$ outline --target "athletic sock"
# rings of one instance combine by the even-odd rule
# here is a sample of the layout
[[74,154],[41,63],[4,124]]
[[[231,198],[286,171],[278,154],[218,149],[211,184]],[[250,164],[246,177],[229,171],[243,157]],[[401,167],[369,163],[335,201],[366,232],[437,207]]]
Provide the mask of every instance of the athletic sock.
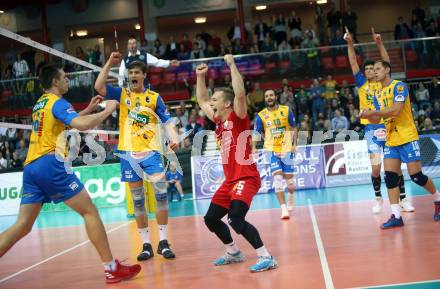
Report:
[[104,263],[104,267],[106,271],[110,271],[113,272],[117,269],[116,266],[117,266],[115,260],[113,259],[112,261]]
[[142,242],[143,244],[148,243],[150,243],[149,230],[149,228],[147,227],[145,228],[139,228],[138,230],[141,237]]
[[259,257],[263,256],[264,257],[271,257],[270,253],[268,251],[265,247],[266,246],[263,246],[261,247],[257,249],[256,248],[256,252]]
[[233,242],[229,244],[225,244],[225,246],[227,253],[231,254],[232,255],[233,255],[239,252],[240,251],[238,247],[235,243],[236,242]]
[[431,196],[433,196],[434,202],[440,202],[440,195],[439,191],[437,191]]
[[391,204],[391,210],[393,215],[394,213],[395,218],[398,218],[396,219],[400,218],[400,205],[398,204]]
[[159,233],[160,241],[168,239],[167,238],[167,225],[158,225],[159,231]]

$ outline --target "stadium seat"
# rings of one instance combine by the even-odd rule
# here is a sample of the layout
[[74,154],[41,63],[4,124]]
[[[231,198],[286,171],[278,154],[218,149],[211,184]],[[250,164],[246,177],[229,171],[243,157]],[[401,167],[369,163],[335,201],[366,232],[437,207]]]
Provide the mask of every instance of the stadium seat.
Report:
[[414,50],[410,49],[409,49],[407,50],[406,51],[406,60],[409,62],[415,62],[417,59],[417,54]]
[[349,67],[349,63],[347,57],[345,56],[337,56],[336,58],[335,67],[338,68],[347,68]]
[[281,61],[280,64],[279,63],[281,69],[286,70],[290,68],[291,66],[291,64],[289,60],[283,60],[285,61]]
[[176,80],[176,74],[173,72],[168,72],[164,74],[163,84],[167,85],[174,84],[175,84]]
[[269,71],[275,68],[276,67],[276,63],[272,62],[266,62],[265,65],[265,71]]
[[185,79],[188,80],[189,80],[190,77],[190,73],[187,71],[182,71],[178,73],[177,74],[177,81],[181,83],[182,81],[183,83]]
[[215,80],[218,78],[219,74],[217,69],[215,68],[210,68],[208,71],[208,78],[211,78]]
[[154,67],[150,66],[150,73],[153,74],[161,74],[163,72],[163,68],[158,67]]
[[150,84],[154,86],[155,87],[159,86],[161,83],[161,75],[159,74],[150,74],[149,76],[149,80]]
[[333,58],[331,57],[323,57],[321,60],[323,67],[326,70],[330,70],[334,69],[334,65]]

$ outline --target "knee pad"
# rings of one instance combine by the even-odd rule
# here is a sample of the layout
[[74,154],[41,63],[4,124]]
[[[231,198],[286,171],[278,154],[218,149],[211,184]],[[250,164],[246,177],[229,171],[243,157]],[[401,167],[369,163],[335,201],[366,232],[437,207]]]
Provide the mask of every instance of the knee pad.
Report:
[[380,175],[377,177],[373,177],[373,176],[371,177],[374,190],[376,191],[380,191],[381,182],[381,178]]
[[134,210],[135,216],[146,215],[145,200],[144,190],[143,187],[138,187],[136,188],[132,188],[131,190],[132,200],[133,198]]
[[424,186],[425,186],[428,181],[429,178],[420,171],[421,172],[415,173],[417,174],[410,175],[412,181],[417,184],[423,187]]
[[282,175],[274,175],[274,188],[276,193],[279,192],[280,192],[284,191],[283,184],[283,179]]
[[296,188],[296,182],[294,176],[293,176],[286,181],[287,187],[289,191],[289,192],[293,192]]
[[397,187],[399,186],[399,182],[400,180],[398,174],[395,172],[389,171],[385,171],[385,183],[388,189],[392,189]]
[[228,222],[233,229],[237,234],[241,234],[244,230],[246,226],[246,222],[244,218],[242,217],[233,215],[229,215],[228,218]]
[[156,206],[159,211],[168,210],[168,198],[166,182],[162,181],[158,181],[158,182],[153,183],[154,193],[155,191]]
[[212,232],[216,232],[219,227],[220,220],[210,217],[206,215],[204,217],[205,226],[206,225],[208,229]]

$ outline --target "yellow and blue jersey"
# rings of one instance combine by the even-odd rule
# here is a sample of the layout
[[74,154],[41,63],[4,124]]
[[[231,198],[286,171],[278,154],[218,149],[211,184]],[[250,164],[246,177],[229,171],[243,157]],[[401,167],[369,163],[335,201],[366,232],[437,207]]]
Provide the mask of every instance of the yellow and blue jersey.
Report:
[[[380,82],[376,82],[368,81],[364,74],[360,70],[355,76],[355,81],[357,88],[358,86],[359,104],[360,110],[375,110],[374,101],[375,93],[379,93],[382,87]],[[361,119],[361,124],[366,125],[371,123],[366,119]]]
[[398,116],[384,119],[384,123],[386,128],[386,146],[392,146],[390,147],[398,146],[418,140],[418,133],[413,118],[411,110],[411,106],[408,89],[405,83],[397,80],[392,80],[390,84],[382,89],[376,96],[376,109],[385,109],[391,107],[396,102],[400,102],[404,103],[402,111]]
[[125,88],[115,87],[108,85],[106,87],[106,98],[119,101],[120,107],[119,126],[120,132],[118,150],[122,151],[137,152],[162,151],[161,128],[161,124],[166,122],[171,118],[161,97],[158,93],[148,89],[141,93],[136,93]]
[[269,110],[266,108],[259,112],[255,119],[254,130],[265,135],[264,142],[264,149],[272,151],[276,153],[283,153],[291,151],[293,140],[293,129],[297,126],[294,114],[288,106],[280,105],[274,110]]
[[64,134],[65,129],[78,114],[69,102],[62,98],[54,94],[46,93],[39,98],[33,108],[32,115],[32,132],[30,138],[30,142],[27,157],[24,164],[26,165],[49,153],[54,152],[61,156],[65,156],[66,145],[66,141],[65,137],[59,138],[60,134]]

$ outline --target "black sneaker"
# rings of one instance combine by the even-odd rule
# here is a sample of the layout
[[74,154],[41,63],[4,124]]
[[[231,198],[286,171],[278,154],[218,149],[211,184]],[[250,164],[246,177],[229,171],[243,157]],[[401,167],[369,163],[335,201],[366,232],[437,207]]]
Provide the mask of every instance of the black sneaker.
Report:
[[174,259],[175,257],[175,255],[171,250],[167,240],[163,240],[161,241],[160,241],[158,246],[157,253],[161,255],[166,259]]
[[153,257],[154,255],[151,244],[147,243],[144,243],[143,246],[142,252],[138,255],[137,260],[140,261],[145,261]]

